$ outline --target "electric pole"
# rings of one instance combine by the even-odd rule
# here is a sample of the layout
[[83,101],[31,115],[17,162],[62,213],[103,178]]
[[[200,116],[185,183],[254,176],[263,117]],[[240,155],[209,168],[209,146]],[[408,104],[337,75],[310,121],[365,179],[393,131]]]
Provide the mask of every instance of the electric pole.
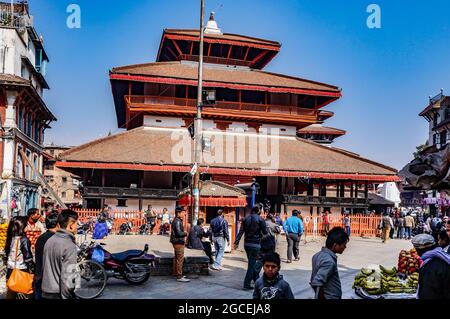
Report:
[[198,66],[198,85],[197,108],[197,112],[196,117],[194,123],[194,141],[195,161],[194,165],[196,168],[193,181],[193,189],[192,193],[194,198],[194,212],[192,220],[192,226],[196,225],[198,218],[199,213],[200,193],[200,166],[202,159],[202,117],[203,95],[203,59],[204,37],[204,0],[201,0],[200,27],[199,61]]

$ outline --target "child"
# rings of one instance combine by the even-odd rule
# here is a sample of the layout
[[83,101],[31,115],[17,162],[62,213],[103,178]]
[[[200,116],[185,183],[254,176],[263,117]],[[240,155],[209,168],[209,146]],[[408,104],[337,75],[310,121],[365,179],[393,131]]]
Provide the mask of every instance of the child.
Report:
[[254,290],[253,299],[294,299],[293,294],[289,285],[284,279],[283,281],[283,276],[279,274],[280,266],[280,255],[274,252],[270,252],[265,254],[263,258],[263,268],[264,272],[263,276],[256,281]]

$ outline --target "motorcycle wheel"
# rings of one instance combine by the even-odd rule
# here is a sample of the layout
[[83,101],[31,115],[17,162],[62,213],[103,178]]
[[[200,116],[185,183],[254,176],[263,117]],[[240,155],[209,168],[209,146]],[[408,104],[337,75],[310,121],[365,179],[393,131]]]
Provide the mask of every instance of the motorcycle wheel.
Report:
[[80,273],[80,287],[75,290],[75,295],[80,299],[94,299],[101,295],[106,287],[107,277],[106,271],[103,266],[99,263],[92,260],[84,260],[78,264],[78,269]]
[[150,275],[149,273],[143,274],[142,276],[136,277],[131,277],[130,278],[129,273],[125,273],[124,276],[125,279],[129,284],[134,285],[140,285],[144,283],[149,279]]

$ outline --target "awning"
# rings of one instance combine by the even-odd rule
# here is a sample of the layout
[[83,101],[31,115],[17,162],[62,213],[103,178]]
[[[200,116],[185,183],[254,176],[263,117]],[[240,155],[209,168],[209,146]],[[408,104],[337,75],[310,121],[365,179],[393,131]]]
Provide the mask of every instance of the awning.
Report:
[[[247,207],[247,201],[245,197],[232,198],[230,197],[200,197],[200,206],[207,207]],[[185,195],[179,199],[179,205],[184,206],[192,206],[194,199],[189,195]]]

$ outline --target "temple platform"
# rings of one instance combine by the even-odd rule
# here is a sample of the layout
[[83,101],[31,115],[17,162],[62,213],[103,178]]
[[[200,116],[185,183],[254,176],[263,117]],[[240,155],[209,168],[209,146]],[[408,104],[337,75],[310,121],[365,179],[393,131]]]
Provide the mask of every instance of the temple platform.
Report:
[[[145,244],[149,244],[149,253],[153,254],[157,257],[156,262],[156,267],[152,270],[152,275],[157,276],[172,276],[173,260],[174,252],[173,247],[169,240],[169,236],[163,235],[112,235],[102,240],[97,240],[97,242],[106,244],[105,249],[112,253],[116,253],[133,249],[144,249]],[[209,275],[209,259],[203,251],[190,249],[185,248],[185,259],[183,271],[186,275]],[[77,243],[84,241],[84,236],[77,236]],[[90,241],[91,237],[87,236],[86,240]]]

